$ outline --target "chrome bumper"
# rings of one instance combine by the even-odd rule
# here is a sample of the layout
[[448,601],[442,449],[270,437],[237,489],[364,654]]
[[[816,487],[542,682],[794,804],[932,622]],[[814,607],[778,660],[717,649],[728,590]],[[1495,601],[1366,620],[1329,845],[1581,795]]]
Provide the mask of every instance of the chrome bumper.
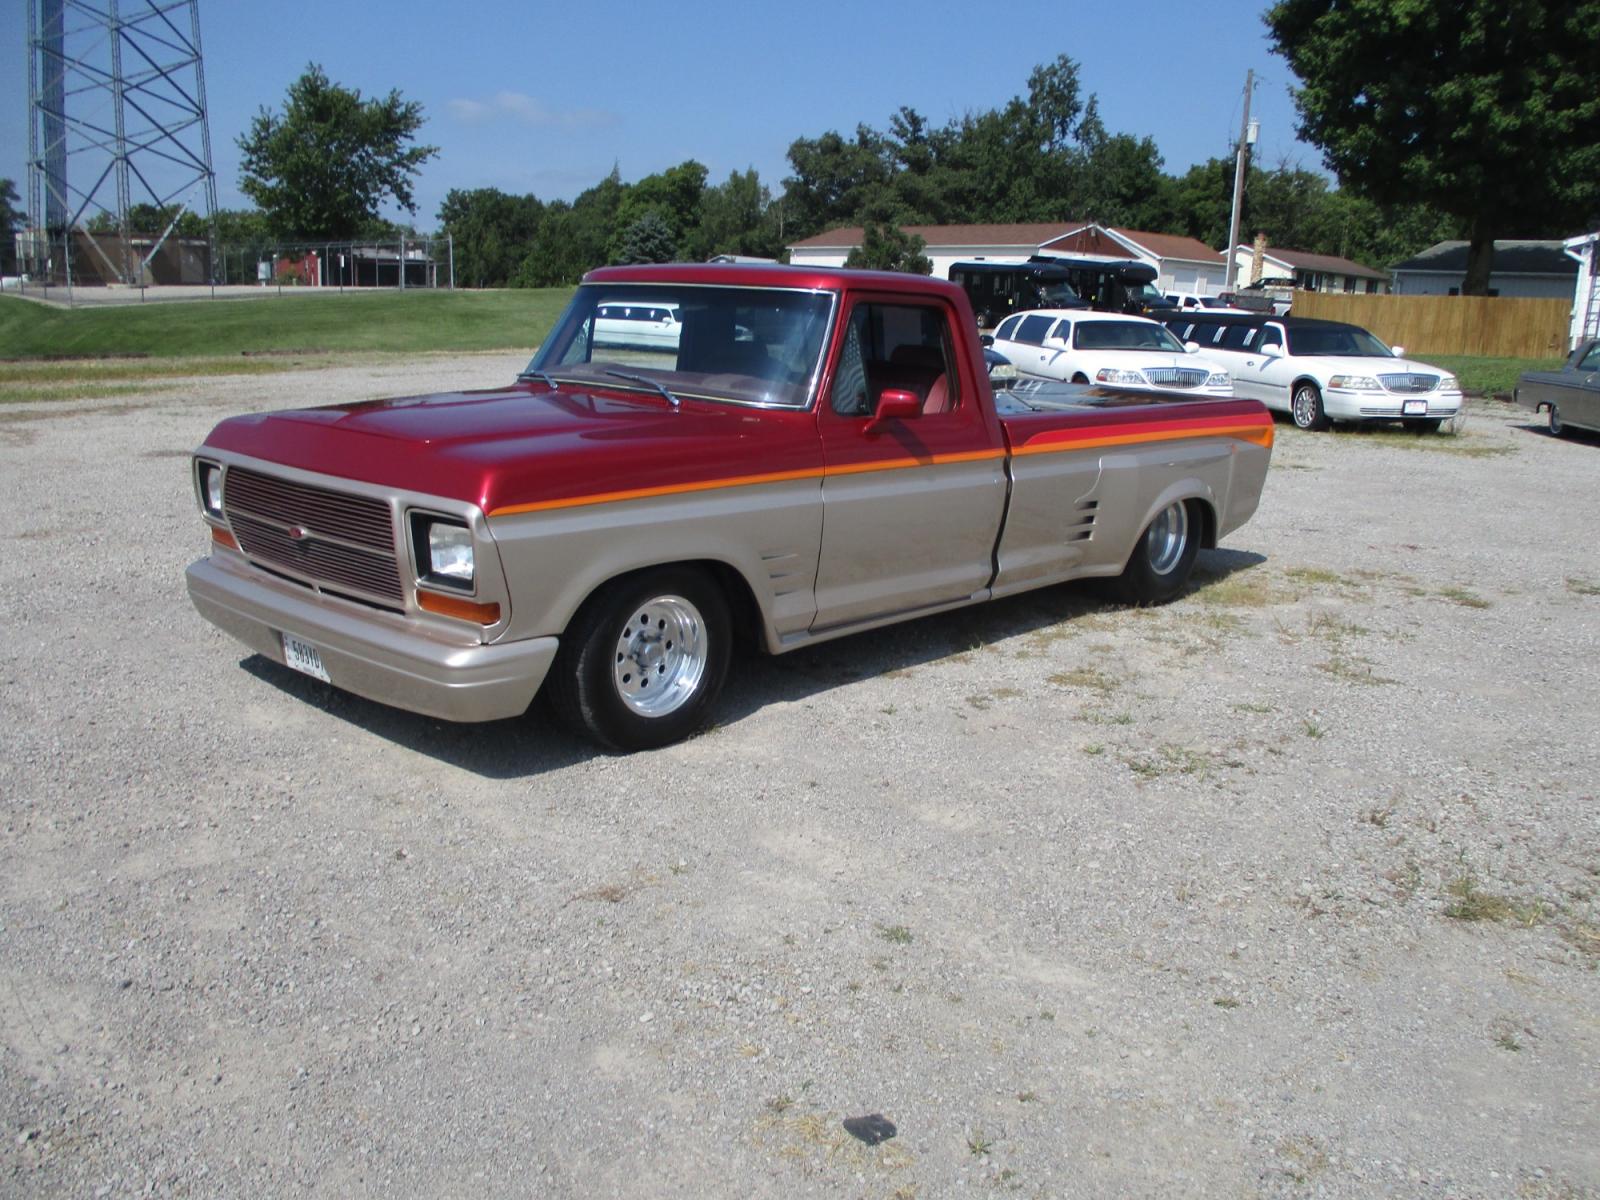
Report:
[[321,597],[243,565],[237,566],[212,556],[192,563],[185,574],[190,597],[202,616],[255,651],[283,664],[282,635],[285,631],[315,646],[334,686],[375,701],[422,714],[458,722],[478,722],[518,716],[526,710],[543,682],[558,648],[558,639],[550,637],[489,644],[446,641],[430,631],[416,629],[404,618]]

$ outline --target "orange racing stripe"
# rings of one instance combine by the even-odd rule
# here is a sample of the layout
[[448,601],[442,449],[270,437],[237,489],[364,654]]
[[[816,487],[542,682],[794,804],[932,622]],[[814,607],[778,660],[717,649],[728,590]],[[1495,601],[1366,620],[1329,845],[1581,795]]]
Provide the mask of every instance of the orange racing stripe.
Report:
[[[582,495],[500,507],[489,511],[490,518],[624,501],[782,482],[997,459],[1006,456],[1002,449],[986,449],[959,453],[863,462],[836,466],[738,476]],[[1265,424],[1207,424],[1203,422],[1176,422],[1165,428],[1152,429],[1147,425],[1125,426],[1129,433],[1111,433],[1117,426],[1099,426],[1109,432],[1096,436],[1093,428],[1085,434],[1070,429],[1043,433],[1012,449],[1017,456],[1183,439],[1200,435],[1232,436],[1270,449],[1275,432],[1269,418]]]

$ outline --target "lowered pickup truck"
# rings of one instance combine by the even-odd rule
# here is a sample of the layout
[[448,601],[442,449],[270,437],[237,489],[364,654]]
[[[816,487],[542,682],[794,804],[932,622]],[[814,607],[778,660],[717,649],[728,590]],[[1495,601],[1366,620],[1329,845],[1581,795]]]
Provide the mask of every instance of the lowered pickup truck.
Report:
[[[236,417],[219,423],[193,457],[194,491],[211,536],[210,554],[187,569],[189,593],[202,615],[261,654],[364,697],[455,722],[518,716],[544,686],[562,720],[611,749],[659,747],[708,721],[737,639],[771,653],[1079,577],[1107,577],[1130,603],[1164,602],[1182,589],[1198,551],[1247,521],[1257,506],[1273,445],[1273,420],[1259,402],[1099,391],[1061,384],[993,394],[968,299],[951,283],[910,275],[783,267],[662,265],[592,271],[525,372],[506,388]],[[672,314],[670,337],[597,338],[625,309]]]

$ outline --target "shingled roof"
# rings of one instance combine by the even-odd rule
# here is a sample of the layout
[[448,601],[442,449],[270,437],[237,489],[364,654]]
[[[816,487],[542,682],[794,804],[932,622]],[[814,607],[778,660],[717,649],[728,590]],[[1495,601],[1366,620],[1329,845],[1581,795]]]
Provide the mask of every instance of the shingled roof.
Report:
[[[1032,249],[1082,227],[1083,222],[1058,223],[986,224],[964,225],[909,225],[901,227],[904,233],[921,236],[927,246],[1014,246]],[[833,229],[793,243],[792,248],[825,249],[850,249],[862,244],[866,233],[861,226]]]
[[[1579,263],[1564,252],[1564,242],[1557,240],[1496,240],[1492,271],[1496,273],[1576,277]],[[1423,273],[1462,274],[1466,271],[1469,242],[1452,240],[1440,242],[1409,259],[1394,265],[1391,270]]]

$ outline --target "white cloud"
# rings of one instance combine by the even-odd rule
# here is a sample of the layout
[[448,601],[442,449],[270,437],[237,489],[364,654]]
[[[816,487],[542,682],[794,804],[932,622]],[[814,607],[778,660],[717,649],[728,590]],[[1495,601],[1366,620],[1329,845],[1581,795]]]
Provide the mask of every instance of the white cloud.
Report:
[[465,124],[484,124],[508,120],[532,127],[571,130],[599,129],[616,125],[619,119],[616,113],[594,109],[553,110],[536,98],[520,92],[501,90],[487,101],[468,98],[457,98],[447,101],[446,107],[451,116]]

